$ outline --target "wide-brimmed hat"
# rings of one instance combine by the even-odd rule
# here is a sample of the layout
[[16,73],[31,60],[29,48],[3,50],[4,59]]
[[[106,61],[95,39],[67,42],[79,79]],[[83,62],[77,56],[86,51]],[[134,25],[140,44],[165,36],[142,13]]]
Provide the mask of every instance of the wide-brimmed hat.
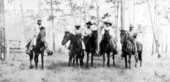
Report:
[[45,29],[45,27],[41,26],[40,29],[41,30]]
[[75,28],[78,29],[82,26],[79,25],[75,25]]
[[134,28],[133,25],[130,25],[129,28]]
[[104,24],[107,25],[112,26],[112,23],[108,21],[105,21]]
[[93,25],[91,21],[89,21],[85,24],[88,25]]
[[43,20],[39,19],[38,18],[37,22],[41,22]]

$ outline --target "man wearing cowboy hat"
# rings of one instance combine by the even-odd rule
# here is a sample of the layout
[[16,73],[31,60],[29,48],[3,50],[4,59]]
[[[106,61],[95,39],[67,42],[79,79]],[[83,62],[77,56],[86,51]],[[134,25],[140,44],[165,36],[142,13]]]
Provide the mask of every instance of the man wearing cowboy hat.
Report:
[[[91,37],[93,31],[94,33],[94,39],[95,38],[97,38],[97,35],[96,36],[95,34],[97,34],[97,27],[96,28],[95,23],[93,23],[90,21],[89,20],[86,24],[86,28],[84,28],[84,32],[83,33],[84,39],[89,39],[87,38]],[[95,51],[95,55],[99,54],[98,53],[98,46]],[[93,44],[97,46],[99,44]],[[97,39],[95,40],[97,41]],[[85,44],[87,44],[86,42]],[[97,43],[98,42],[96,42],[96,43]]]
[[134,45],[135,47],[135,55],[137,55],[137,49],[136,42],[137,32],[135,31],[133,26],[131,25],[130,24],[129,31],[130,39]]
[[92,32],[91,27],[93,24],[92,25],[91,21],[90,21],[86,23],[87,28],[84,28],[83,36],[91,36]]
[[30,54],[30,52],[32,49],[34,45],[35,47],[37,39],[40,32],[40,27],[42,30],[44,28],[41,28],[42,27],[41,24],[41,20],[39,18],[37,21],[37,25],[39,25],[35,27],[33,31],[35,32],[31,33],[34,35],[30,37],[32,38],[27,42],[26,48],[27,47],[26,53],[29,54]]
[[80,25],[75,25],[75,34],[77,37],[77,38],[81,40],[82,44],[82,49],[85,49],[85,45],[82,39],[83,37],[83,30]]
[[37,37],[37,42],[39,38],[40,40],[41,38],[42,43],[43,41],[42,48],[43,46],[42,50],[43,50],[47,48],[47,43],[45,39],[46,38],[46,34],[45,27],[41,25],[41,22],[43,21],[39,20],[38,19],[37,23],[39,27],[39,33]]
[[[111,49],[115,50],[116,49],[117,49],[115,40],[114,39],[114,35],[115,37],[114,31],[112,27],[112,23],[108,21],[105,21],[104,24],[105,25],[103,29],[102,30],[102,34],[101,32],[102,36],[103,38],[103,36],[105,32],[105,30],[108,30],[109,32],[109,34],[111,37],[110,41],[109,41],[112,46]],[[103,40],[104,39],[102,39],[102,40]]]
[[110,35],[113,36],[114,36],[113,30],[112,27],[112,23],[108,21],[105,21],[104,23],[104,27],[101,32],[102,36],[104,34],[105,30],[108,30]]

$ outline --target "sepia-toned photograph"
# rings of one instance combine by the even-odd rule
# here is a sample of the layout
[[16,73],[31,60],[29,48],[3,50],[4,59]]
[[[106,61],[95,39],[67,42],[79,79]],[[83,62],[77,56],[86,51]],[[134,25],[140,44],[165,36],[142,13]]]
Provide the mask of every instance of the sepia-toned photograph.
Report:
[[170,36],[170,0],[0,0],[0,82],[170,82]]

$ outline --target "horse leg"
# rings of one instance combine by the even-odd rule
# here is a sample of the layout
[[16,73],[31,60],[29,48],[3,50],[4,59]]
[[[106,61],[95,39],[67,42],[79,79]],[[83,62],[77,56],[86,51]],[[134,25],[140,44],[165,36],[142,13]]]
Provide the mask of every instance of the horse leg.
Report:
[[103,68],[105,65],[105,53],[103,53]]
[[68,66],[70,66],[72,59],[72,57],[70,53],[69,56]]
[[137,67],[138,59],[138,54],[136,54],[134,55],[135,59],[135,67]]
[[82,65],[84,65],[83,58],[84,60],[85,50],[83,50],[82,55]]
[[74,66],[76,58],[75,55],[76,57],[75,53],[73,57],[72,56],[73,60],[73,66]]
[[129,62],[128,60],[129,64],[129,69],[131,69],[131,53],[129,56]]
[[142,68],[142,52],[139,52],[138,55],[138,57],[140,61],[140,65]]
[[107,52],[107,58],[108,62],[107,60],[107,66],[110,67],[110,52]]
[[34,54],[32,49],[31,52],[29,55],[30,60],[30,64],[29,68],[32,69],[33,67],[32,62],[33,56]]
[[35,63],[36,70],[38,67],[38,57],[39,55],[36,51],[34,59]]
[[87,56],[86,67],[88,68],[89,56],[89,52],[87,52]]
[[41,57],[42,69],[44,69],[44,53],[42,51],[41,56]]
[[91,56],[91,67],[93,67],[93,57],[95,53],[92,53]]
[[80,67],[84,66],[83,65],[84,52],[84,51],[83,49],[80,53],[81,55],[79,60],[80,62]]
[[125,68],[127,68],[127,55],[124,54],[125,60]]
[[80,53],[76,54],[75,58],[76,56],[76,64],[78,67],[78,61],[80,57],[79,55],[81,54]]
[[115,61],[114,60],[115,56],[114,58],[115,54],[113,52],[112,55],[113,53],[112,59],[113,57],[113,66],[115,66]]

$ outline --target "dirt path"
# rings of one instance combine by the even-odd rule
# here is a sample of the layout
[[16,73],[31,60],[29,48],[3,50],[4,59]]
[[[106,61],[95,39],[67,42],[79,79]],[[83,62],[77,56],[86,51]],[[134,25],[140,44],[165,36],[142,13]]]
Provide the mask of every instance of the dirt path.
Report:
[[[116,58],[116,65],[115,67],[111,66],[110,68],[106,67],[102,67],[102,58],[100,57],[95,57],[94,63],[94,67],[88,69],[76,67],[68,67],[67,64],[68,59],[68,55],[64,54],[55,54],[52,56],[46,56],[45,59],[45,69],[41,70],[40,66],[41,66],[40,59],[39,62],[39,69],[37,70],[33,69],[29,69],[29,65],[28,56],[24,54],[13,54],[9,62],[0,65],[0,82],[76,82],[126,82],[170,82],[170,58],[166,55],[160,59],[157,59],[156,56],[144,56],[144,58],[143,67],[134,68],[134,58],[133,61],[132,69],[124,69],[124,60],[119,57],[121,56],[117,55]],[[86,61],[85,58],[84,61]]]

